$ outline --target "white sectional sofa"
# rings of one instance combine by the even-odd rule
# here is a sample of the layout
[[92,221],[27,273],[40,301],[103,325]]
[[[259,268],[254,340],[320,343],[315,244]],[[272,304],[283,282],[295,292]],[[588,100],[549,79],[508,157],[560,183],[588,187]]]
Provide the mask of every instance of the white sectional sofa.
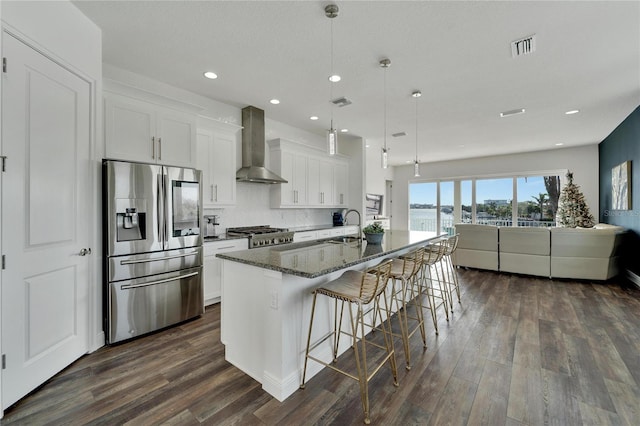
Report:
[[522,274],[560,278],[607,280],[619,274],[620,247],[625,231],[622,227],[600,224],[593,228],[546,228],[500,227],[488,225],[466,224],[456,224],[456,231],[459,235],[458,248],[454,254],[454,263],[459,266]]

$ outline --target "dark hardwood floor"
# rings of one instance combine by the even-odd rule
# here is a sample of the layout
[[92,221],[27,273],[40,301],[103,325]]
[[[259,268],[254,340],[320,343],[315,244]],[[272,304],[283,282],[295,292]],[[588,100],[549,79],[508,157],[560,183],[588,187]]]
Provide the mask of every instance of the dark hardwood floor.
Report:
[[[606,283],[561,281],[462,269],[459,273],[463,296],[448,324],[440,314],[438,337],[428,321],[428,347],[424,352],[418,334],[412,338],[412,370],[405,371],[402,346],[396,342],[400,387],[394,388],[389,370],[378,372],[371,385],[372,424],[391,425],[467,424],[472,425],[537,425],[548,424],[637,425],[640,418],[640,290],[617,280]],[[132,425],[168,424],[183,425],[210,424],[270,425],[363,424],[358,383],[326,369],[309,381],[306,386],[281,403],[262,391],[261,385],[225,361],[220,336],[220,307],[211,306],[202,318],[141,339],[113,347],[105,347],[83,357],[5,412],[1,424]]]

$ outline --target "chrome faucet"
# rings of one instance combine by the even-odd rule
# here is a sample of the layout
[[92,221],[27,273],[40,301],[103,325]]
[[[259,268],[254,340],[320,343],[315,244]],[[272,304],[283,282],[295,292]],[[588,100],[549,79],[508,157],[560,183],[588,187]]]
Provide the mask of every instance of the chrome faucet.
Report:
[[361,240],[362,236],[361,215],[360,212],[354,209],[350,209],[348,210],[347,210],[344,216],[345,225],[348,223],[347,218],[349,214],[349,213],[354,212],[357,214],[358,218],[358,230],[359,228],[358,238]]

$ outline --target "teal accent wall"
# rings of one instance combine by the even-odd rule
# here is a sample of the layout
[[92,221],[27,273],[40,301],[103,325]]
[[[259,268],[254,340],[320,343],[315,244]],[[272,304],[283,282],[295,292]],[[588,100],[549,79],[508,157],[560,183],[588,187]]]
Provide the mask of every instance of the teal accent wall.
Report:
[[[599,222],[622,226],[632,231],[629,240],[626,253],[635,253],[635,256],[630,256],[625,263],[637,274],[640,270],[639,261],[640,245],[640,105],[608,136],[599,145],[599,203],[600,207]],[[612,168],[625,161],[631,161],[631,210],[612,210],[612,193],[611,172]]]

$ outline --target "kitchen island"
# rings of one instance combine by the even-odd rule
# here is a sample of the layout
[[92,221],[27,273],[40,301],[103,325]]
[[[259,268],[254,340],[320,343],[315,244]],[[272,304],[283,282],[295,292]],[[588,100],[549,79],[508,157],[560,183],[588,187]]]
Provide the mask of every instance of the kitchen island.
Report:
[[[359,239],[348,237],[252,249],[216,255],[223,260],[222,279],[221,340],[225,347],[225,359],[262,384],[262,388],[281,402],[299,388],[303,366],[312,299],[312,290],[338,277],[347,270],[362,270],[375,265],[385,259],[402,255],[441,236],[433,232],[405,231],[386,231],[381,245],[370,245]],[[330,302],[319,299],[314,324],[313,340],[327,333],[331,321]],[[320,364],[310,363],[307,370],[307,378],[312,377],[323,368]],[[331,346],[329,341],[320,349],[327,359],[331,359]],[[349,347],[348,339],[342,339],[340,353]]]

